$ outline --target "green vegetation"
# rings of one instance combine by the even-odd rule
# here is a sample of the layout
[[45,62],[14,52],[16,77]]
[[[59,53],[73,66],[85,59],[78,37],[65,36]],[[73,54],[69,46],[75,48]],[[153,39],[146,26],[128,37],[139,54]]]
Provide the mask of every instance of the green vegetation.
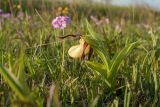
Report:
[[[160,13],[143,7],[118,7],[102,4],[73,3],[69,4],[65,2],[56,2],[35,0],[32,4],[30,0],[20,0],[14,1],[10,0],[1,2],[0,7],[6,12],[12,12],[10,17],[6,17],[0,16],[0,107],[4,107],[9,106],[14,107],[42,107],[59,106],[66,107],[70,106],[75,107],[111,107],[109,106],[116,107],[120,106],[129,107],[145,106],[150,107],[160,107],[160,70],[159,65],[160,57]],[[68,54],[68,49],[73,45],[78,43],[79,39],[71,37],[63,39],[58,38],[64,35],[75,34],[79,34],[80,32],[83,36],[84,40],[93,48],[93,53],[90,60],[86,58],[82,60],[71,58]],[[60,29],[54,29],[51,24],[52,20],[59,15],[66,15],[71,17],[72,22],[63,31]],[[19,15],[19,11],[23,11],[23,14]],[[5,7],[4,4],[9,6]]]

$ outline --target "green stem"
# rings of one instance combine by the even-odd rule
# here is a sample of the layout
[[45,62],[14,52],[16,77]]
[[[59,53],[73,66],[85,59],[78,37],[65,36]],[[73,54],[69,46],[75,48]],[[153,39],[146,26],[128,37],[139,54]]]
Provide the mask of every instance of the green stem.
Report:
[[[62,61],[61,70],[61,74],[64,70],[64,64],[65,60],[64,56],[65,52],[65,41],[63,41],[62,44],[62,50],[63,48],[62,53]],[[63,29],[62,35],[64,36],[64,31]]]

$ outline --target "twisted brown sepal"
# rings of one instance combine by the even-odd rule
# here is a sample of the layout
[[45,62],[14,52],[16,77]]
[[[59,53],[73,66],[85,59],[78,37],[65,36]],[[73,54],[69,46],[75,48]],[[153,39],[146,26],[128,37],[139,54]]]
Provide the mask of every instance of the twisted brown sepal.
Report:
[[69,37],[78,38],[79,38],[83,35],[81,34],[74,34],[76,35],[72,34],[69,34],[69,35],[57,37],[60,39],[64,39]]
[[84,42],[83,47],[83,52],[81,58],[81,60],[83,60],[85,56],[85,51],[88,45],[88,43],[86,42]]
[[88,57],[88,59],[89,61],[93,53],[93,49],[91,47],[90,49]]

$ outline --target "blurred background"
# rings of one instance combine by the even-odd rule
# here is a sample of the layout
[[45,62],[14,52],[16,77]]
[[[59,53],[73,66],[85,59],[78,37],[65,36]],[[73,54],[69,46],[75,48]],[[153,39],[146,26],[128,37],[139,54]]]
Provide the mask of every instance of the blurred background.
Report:
[[128,22],[134,24],[140,23],[144,23],[146,25],[150,24],[151,25],[158,23],[159,23],[160,17],[156,17],[160,15],[160,0],[0,0],[0,4],[1,16],[6,17],[14,16],[16,17],[29,16],[36,16],[37,12],[41,15],[46,19],[46,18],[50,21],[52,17],[58,16],[61,15],[66,15],[71,16],[73,20],[77,20],[83,19],[83,17],[93,20],[97,21],[98,20],[102,20],[106,18],[111,19],[112,22],[117,21],[120,23],[124,21],[128,23]]
[[93,0],[99,2],[114,4],[112,5],[126,6],[135,5],[136,6],[137,5],[146,6],[153,9],[158,10],[160,10],[160,0]]
[[[1,7],[6,8],[8,8],[8,4],[9,6],[8,2],[10,2],[12,4],[14,2],[19,3],[17,2],[21,3],[25,3],[26,2],[28,6],[30,5],[34,5],[31,3],[36,3],[37,6],[35,7],[39,7],[38,5],[42,4],[45,5],[45,4],[49,6],[51,1],[54,5],[54,2],[65,2],[72,3],[77,2],[79,3],[86,2],[90,3],[93,2],[107,4],[115,5],[120,6],[141,6],[150,8],[156,10],[160,11],[160,0],[76,0],[78,1],[74,0],[0,0],[0,7],[3,8]],[[49,4],[46,3],[48,2]]]

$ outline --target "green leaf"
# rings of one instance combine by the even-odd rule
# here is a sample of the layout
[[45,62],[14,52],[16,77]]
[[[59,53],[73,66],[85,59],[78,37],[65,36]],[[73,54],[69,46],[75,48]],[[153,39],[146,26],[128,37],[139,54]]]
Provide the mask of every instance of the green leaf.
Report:
[[95,48],[94,51],[98,54],[102,61],[104,65],[106,70],[107,70],[107,75],[110,71],[110,64],[111,64],[110,60],[103,52],[98,49]]
[[103,37],[95,32],[91,25],[89,23],[87,19],[86,18],[86,23],[87,29],[89,33],[89,34],[93,39],[101,41],[104,41]]
[[0,66],[0,72],[5,79],[8,84],[15,92],[20,99],[27,102],[32,102],[33,101],[30,95],[30,92],[23,87],[23,86],[12,73],[12,72],[9,71],[1,65]]
[[133,42],[135,43],[131,43],[131,44],[127,46],[123,49],[116,55],[114,57],[111,62],[110,74],[110,78],[114,78],[113,77],[116,73],[119,68],[120,65],[123,60],[124,59],[130,54],[133,49],[140,45],[141,42]]
[[100,74],[106,79],[107,79],[107,72],[106,67],[102,64],[89,61],[86,61],[87,66],[92,69],[96,71]]
[[93,48],[101,47],[100,46],[99,41],[98,41],[94,39],[89,35],[85,35],[85,37],[83,37],[86,42]]
[[89,23],[87,19],[86,18],[87,30],[88,30],[91,37],[96,40],[99,39],[95,36],[97,35],[90,24]]

